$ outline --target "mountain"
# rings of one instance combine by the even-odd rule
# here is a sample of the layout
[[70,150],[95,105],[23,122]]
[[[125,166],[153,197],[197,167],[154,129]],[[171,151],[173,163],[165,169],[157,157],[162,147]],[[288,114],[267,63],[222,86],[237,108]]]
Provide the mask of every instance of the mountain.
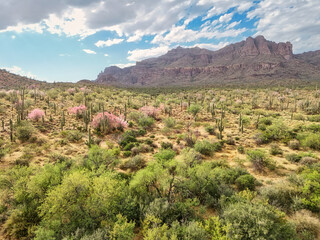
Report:
[[25,77],[11,73],[5,70],[0,69],[0,89],[3,88],[10,88],[29,87],[33,85],[36,86],[38,86],[46,84],[47,83],[35,80]]
[[245,40],[234,44],[231,44],[217,51],[212,51],[196,47],[194,48],[185,48],[179,47],[171,50],[166,54],[157,58],[152,58],[137,62],[135,66],[129,67],[122,69],[115,66],[108,67],[102,72],[98,76],[95,82],[102,84],[118,86],[182,86],[205,85],[242,84],[278,84],[279,82],[294,83],[299,83],[302,81],[320,80],[320,51],[294,55],[292,51],[292,45],[290,42],[282,43],[284,42],[277,43],[267,40],[262,36],[258,36],[254,38],[249,37]]

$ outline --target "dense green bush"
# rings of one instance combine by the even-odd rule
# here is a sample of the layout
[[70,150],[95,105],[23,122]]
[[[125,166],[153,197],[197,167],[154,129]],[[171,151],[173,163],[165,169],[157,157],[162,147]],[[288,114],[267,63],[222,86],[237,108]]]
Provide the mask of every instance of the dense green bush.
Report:
[[316,163],[305,169],[301,174],[302,180],[303,178],[302,194],[303,196],[302,201],[306,208],[312,211],[316,212],[320,212],[320,164]]
[[235,183],[237,187],[237,189],[241,191],[246,189],[253,190],[255,189],[256,184],[256,180],[253,176],[249,174],[245,174],[238,177],[235,181]]
[[310,116],[308,117],[308,121],[313,122],[320,122],[320,115],[312,115],[314,116]]
[[118,162],[118,156],[120,152],[120,150],[116,148],[114,149],[103,149],[96,145],[95,145],[89,150],[87,158],[84,159],[84,161],[83,165],[87,168],[92,170],[96,170],[100,168],[101,167],[108,168],[112,169]]
[[21,121],[21,123],[16,125],[16,133],[17,137],[20,141],[25,142],[29,140],[33,134],[34,132],[34,128],[31,123],[30,123],[27,121]]
[[133,157],[126,161],[121,165],[121,169],[125,169],[123,170],[129,169],[133,171],[135,171],[145,167],[146,166],[146,162],[143,156],[139,155],[137,155]]
[[168,142],[162,142],[161,144],[161,148],[166,149],[172,149],[173,147],[172,143]]
[[283,150],[280,148],[278,144],[274,143],[275,144],[271,144],[270,153],[272,155],[281,155],[283,154]]
[[137,134],[133,131],[131,130],[127,130],[129,131],[124,132],[120,138],[119,143],[119,145],[123,148],[130,143],[135,143],[139,141],[136,138]]
[[154,125],[155,121],[154,118],[146,116],[143,116],[139,118],[138,123],[139,126],[145,128],[150,128]]
[[302,140],[302,145],[310,148],[316,150],[320,151],[320,134],[318,133],[311,133],[313,134],[309,134],[306,138]]
[[210,125],[208,126],[206,126],[205,129],[210,135],[215,135],[215,127]]
[[231,239],[247,240],[250,239],[296,239],[294,226],[293,226],[286,221],[284,214],[278,211],[272,207],[268,205],[258,203],[244,202],[238,202],[229,205],[223,212],[222,216],[226,223],[230,225],[230,230],[229,235]]
[[294,139],[288,142],[288,144],[289,148],[293,150],[299,150],[300,146],[300,142],[298,140]]
[[267,200],[269,204],[280,209],[281,211],[290,212],[292,211],[294,206],[295,200],[297,198],[298,194],[298,190],[291,186],[287,183],[278,183],[280,184],[269,186],[267,186],[260,189],[260,192],[261,196]]
[[214,150],[214,145],[206,140],[202,140],[204,141],[197,141],[194,146],[194,149],[198,152],[204,155],[208,156],[212,156],[214,152],[215,148]]
[[252,164],[255,170],[259,171],[263,171],[265,167],[269,167],[267,168],[272,169],[274,168],[274,164],[269,158],[264,151],[258,149],[256,150],[248,150],[247,153],[247,157],[248,159]]
[[161,149],[158,153],[154,154],[154,156],[158,162],[162,162],[162,163],[173,159],[174,158],[176,154],[173,150],[169,148],[170,149]]
[[191,104],[188,109],[188,112],[192,114],[195,120],[196,120],[196,118],[197,114],[201,111],[201,107],[197,104]]

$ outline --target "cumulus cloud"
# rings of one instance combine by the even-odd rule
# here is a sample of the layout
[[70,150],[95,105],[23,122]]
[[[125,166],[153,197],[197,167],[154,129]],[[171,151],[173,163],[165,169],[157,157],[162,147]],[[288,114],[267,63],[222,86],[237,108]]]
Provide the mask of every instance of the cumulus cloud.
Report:
[[111,39],[104,41],[101,40],[95,43],[96,46],[99,47],[105,47],[105,46],[109,47],[113,45],[118,44],[124,41],[124,39],[114,39],[110,40]]
[[168,52],[169,48],[168,46],[159,46],[161,47],[156,47],[148,49],[136,49],[128,52],[129,56],[126,58],[130,61],[134,61],[134,62],[143,60],[144,59],[161,56],[162,55]]
[[23,76],[34,79],[37,79],[38,77],[30,72],[26,72],[21,68],[17,66],[12,66],[14,67],[0,67],[3,69],[7,70],[7,71],[12,73],[15,74]]
[[83,49],[83,53],[84,52],[88,54],[96,54],[96,52],[92,50],[88,49]]
[[203,43],[199,44],[195,44],[194,46],[191,47],[196,47],[203,48],[215,51],[216,50],[218,50],[228,45],[230,43],[228,42],[221,42],[217,44]]
[[[248,0],[160,0],[156,1],[144,0],[127,1],[111,0],[58,0],[54,1],[34,0],[11,0],[9,1],[0,1],[0,32],[7,31],[14,31],[18,32],[29,31],[40,33],[47,31],[51,33],[60,35],[86,37],[102,30],[115,31],[121,39],[125,39],[129,42],[141,41],[145,35],[155,36],[153,42],[159,44],[169,44],[175,42],[183,42],[183,37],[188,42],[206,38],[235,37],[245,32],[245,28],[238,29],[240,22],[231,22],[235,13],[244,14],[244,22],[249,19],[253,19],[256,23],[251,32],[264,35],[269,39],[277,41],[285,41],[290,40],[294,45],[294,51],[310,50],[320,48],[320,17],[319,13],[320,7],[319,0],[262,0],[258,1]],[[189,28],[188,24],[198,17],[206,22],[200,29]],[[112,40],[102,41],[95,43],[100,46],[112,46]],[[184,21],[183,26],[178,26]]]
[[268,39],[276,41],[291,41],[293,44],[294,52],[300,52],[308,50],[315,50],[320,48],[320,5],[318,1],[306,0],[308,1],[293,0],[289,1],[283,0],[262,0],[256,8],[248,13],[248,18],[257,20],[257,31],[256,35],[263,35]]
[[219,19],[220,22],[225,22],[226,23],[230,22],[234,14],[233,11],[232,13],[228,13],[221,16]]
[[124,68],[128,67],[133,66],[136,64],[134,63],[128,63],[124,64],[114,64],[111,66],[116,66],[120,68]]
[[195,30],[187,29],[185,25],[179,26],[174,26],[170,29],[169,33],[156,35],[152,41],[152,43],[157,44],[161,43],[162,44],[166,44],[168,45],[174,43],[191,42],[199,40],[203,38],[208,39],[214,39],[212,38],[218,39],[228,37],[236,37],[241,34],[248,30],[246,28],[234,29],[221,29],[222,25],[215,26],[215,25],[204,26],[201,30]]

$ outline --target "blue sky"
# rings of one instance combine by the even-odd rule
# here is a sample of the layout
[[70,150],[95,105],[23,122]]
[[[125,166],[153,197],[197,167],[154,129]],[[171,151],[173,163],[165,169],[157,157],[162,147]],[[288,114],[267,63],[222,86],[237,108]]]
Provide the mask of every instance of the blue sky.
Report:
[[320,0],[261,0],[257,1],[243,0],[134,0],[128,1],[122,0],[8,0],[0,2],[0,68],[22,75],[49,82],[58,81],[66,81],[75,82],[82,79],[95,79],[98,73],[108,66],[115,65],[122,67],[133,65],[137,61],[152,57],[156,57],[164,54],[169,50],[178,46],[189,47],[196,46],[213,50],[219,49],[229,44],[243,40],[249,36],[264,35],[268,40],[277,41],[292,42],[295,53],[320,49]]

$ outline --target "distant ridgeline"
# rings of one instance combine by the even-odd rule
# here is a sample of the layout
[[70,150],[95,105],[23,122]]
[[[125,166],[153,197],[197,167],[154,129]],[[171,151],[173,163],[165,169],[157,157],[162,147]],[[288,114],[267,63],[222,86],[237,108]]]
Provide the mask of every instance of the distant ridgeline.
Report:
[[244,41],[229,45],[217,51],[212,51],[196,47],[194,48],[186,48],[178,47],[169,51],[168,53],[160,57],[147,59],[139,62],[134,66],[121,69],[121,68],[114,66],[109,67],[99,74],[95,82],[101,84],[113,86],[139,87],[180,86],[196,86],[239,85],[279,85],[301,84],[313,81],[320,81],[320,50],[296,55],[292,53],[292,45],[290,42],[282,43],[284,42],[277,43],[266,40],[262,35],[255,38],[249,37]]

